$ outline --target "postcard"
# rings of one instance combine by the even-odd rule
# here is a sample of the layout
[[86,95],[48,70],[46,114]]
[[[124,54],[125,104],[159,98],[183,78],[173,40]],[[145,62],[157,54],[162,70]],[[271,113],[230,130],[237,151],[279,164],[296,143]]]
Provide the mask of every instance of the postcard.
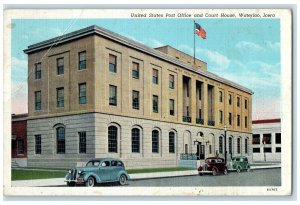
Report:
[[291,90],[292,56],[292,12],[288,9],[59,9],[7,9],[4,13],[4,75],[5,136],[12,136],[4,138],[4,195],[9,196],[164,196],[284,196],[292,194],[292,94]]

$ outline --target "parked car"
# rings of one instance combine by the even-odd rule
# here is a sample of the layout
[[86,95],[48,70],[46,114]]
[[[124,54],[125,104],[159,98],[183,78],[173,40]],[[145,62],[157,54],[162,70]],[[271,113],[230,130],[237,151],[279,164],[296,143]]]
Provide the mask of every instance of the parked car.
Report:
[[248,162],[248,161],[247,157],[241,156],[237,156],[239,157],[233,157],[232,160],[232,169],[237,171],[237,173],[239,173],[243,170],[247,170],[249,172],[251,170],[250,165]]
[[228,174],[228,172],[227,168],[225,164],[225,160],[223,158],[215,157],[210,157],[205,160],[205,164],[199,166],[198,171],[199,175],[202,175],[206,173],[210,173],[214,176],[218,173],[222,173],[226,175]]
[[69,170],[65,177],[67,184],[68,186],[83,185],[90,187],[94,186],[98,183],[117,182],[121,185],[125,185],[127,180],[130,178],[126,171],[124,164],[121,160],[113,158],[96,158],[90,160],[86,163],[85,167],[77,167],[74,169]]

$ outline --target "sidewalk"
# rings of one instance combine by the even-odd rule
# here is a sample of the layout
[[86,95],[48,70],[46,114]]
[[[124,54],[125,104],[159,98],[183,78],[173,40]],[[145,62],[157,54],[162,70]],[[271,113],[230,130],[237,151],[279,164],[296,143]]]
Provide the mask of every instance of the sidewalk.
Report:
[[[198,175],[198,171],[196,170],[189,170],[187,171],[182,171],[162,172],[147,173],[133,174],[129,174],[131,180],[149,179],[156,178],[176,177],[183,176],[189,176]],[[64,178],[53,178],[51,179],[46,179],[26,180],[20,180],[12,181],[12,187],[29,187],[48,186],[59,186],[66,185],[66,182],[64,182]],[[279,164],[273,164],[275,165],[263,166],[252,166],[251,168],[252,170],[259,169],[279,168],[282,166]]]

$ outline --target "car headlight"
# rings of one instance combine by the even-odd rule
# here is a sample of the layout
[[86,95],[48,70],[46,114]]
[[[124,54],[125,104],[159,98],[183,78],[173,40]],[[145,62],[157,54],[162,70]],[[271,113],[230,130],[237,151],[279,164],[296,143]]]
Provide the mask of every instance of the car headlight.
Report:
[[71,174],[71,170],[67,171]]
[[80,170],[79,169],[78,174],[81,174],[83,172]]

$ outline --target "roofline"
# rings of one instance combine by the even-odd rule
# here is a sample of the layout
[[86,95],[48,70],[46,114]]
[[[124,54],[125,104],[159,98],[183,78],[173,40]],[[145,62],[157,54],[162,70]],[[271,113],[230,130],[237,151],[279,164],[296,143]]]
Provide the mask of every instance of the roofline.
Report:
[[[160,48],[167,47],[168,47],[175,50],[188,56],[192,58],[194,58],[194,56],[190,56],[192,55],[186,53],[182,51],[177,49],[178,48],[175,48],[169,45],[164,45],[166,46],[155,47],[154,49],[156,50]],[[194,59],[198,60],[207,65],[207,62],[204,61],[200,59],[196,58]]]
[[254,120],[253,119],[252,124],[260,124],[275,123],[280,123],[281,121],[281,119],[279,118],[275,118],[277,119],[268,119],[258,120]]
[[11,120],[14,121],[26,121],[28,117],[28,113],[24,113],[20,114],[12,114],[11,116]]
[[60,36],[35,44],[28,46],[29,47],[23,51],[28,54],[42,50],[54,46],[84,37],[92,35],[98,35],[129,47],[150,55],[156,57],[173,64],[186,69],[193,72],[225,84],[238,89],[252,95],[253,91],[245,87],[233,82],[207,71],[196,70],[189,64],[172,57],[158,50],[149,47],[145,45],[115,33],[108,30],[95,25],[88,27]]

